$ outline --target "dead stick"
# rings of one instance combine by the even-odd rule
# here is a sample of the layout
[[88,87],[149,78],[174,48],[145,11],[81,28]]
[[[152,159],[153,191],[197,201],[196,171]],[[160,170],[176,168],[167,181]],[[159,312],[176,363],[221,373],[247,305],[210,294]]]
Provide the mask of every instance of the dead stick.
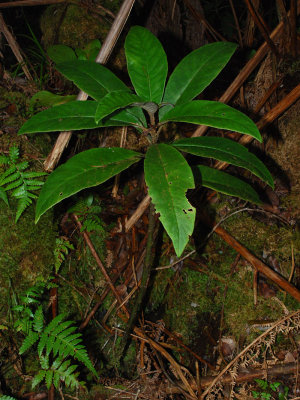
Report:
[[274,43],[270,37],[269,34],[268,29],[264,21],[258,12],[254,7],[251,1],[249,0],[244,0],[245,3],[254,21],[261,33],[269,47],[276,57],[277,58],[279,58],[279,54],[277,49]]
[[[263,378],[266,374],[271,377],[293,374],[297,372],[297,363],[290,363],[286,364],[275,365],[271,368],[267,369],[267,371],[264,369],[250,369],[244,370],[239,373],[235,379],[235,383],[240,383],[252,381],[257,378]],[[202,387],[206,387],[210,385],[216,377],[204,377],[200,379],[200,384]],[[232,375],[228,374],[222,377],[221,384],[228,384],[232,383]],[[180,393],[176,387],[168,386],[166,389],[166,393],[171,394]],[[191,383],[191,387],[195,390],[197,390],[195,383]]]
[[[292,91],[267,113],[259,120],[256,124],[259,130],[264,128],[271,123],[291,106],[294,102],[298,100],[300,96],[300,84],[295,87]],[[240,138],[239,143],[243,145],[248,144],[255,139],[248,135],[244,135]],[[225,169],[228,165],[228,163],[219,161],[215,163],[214,167],[220,170]],[[132,217],[135,215],[133,213]]]
[[[96,59],[97,63],[105,64],[106,63],[125,24],[135,1],[136,0],[124,0],[124,1],[117,15],[105,40]],[[72,134],[71,130],[66,132],[61,132],[58,137],[56,142],[51,152],[48,156],[44,163],[44,167],[46,171],[52,171],[55,167],[59,160],[65,148],[68,144]],[[82,91],[80,91],[77,97],[77,100],[85,101],[87,99],[88,95]]]
[[297,56],[297,9],[297,1],[295,0],[291,0],[290,11],[290,15],[291,35],[291,52],[293,57],[296,58]]
[[265,276],[270,279],[285,291],[297,300],[300,301],[300,291],[296,288],[280,275],[270,268],[232,237],[226,230],[219,226],[216,226],[214,230],[221,238],[239,253],[248,261],[252,264],[255,269],[256,269]]
[[[119,304],[122,304],[122,300],[119,295],[115,287],[103,264],[98,255],[92,243],[88,233],[85,231],[83,231],[82,234],[96,262],[104,276],[110,288],[117,300]],[[72,214],[72,217],[80,230],[82,229],[82,225],[78,218],[76,214]],[[122,305],[122,309],[123,309],[127,317],[129,317],[129,313],[125,305]]]
[[[220,98],[219,101],[224,103],[228,103],[233,97],[244,82],[266,55],[268,51],[268,45],[265,41],[257,51],[254,56],[243,68],[238,75],[227,89]],[[284,27],[284,23],[282,20],[273,31],[270,36],[271,39],[274,40],[281,34]],[[195,131],[192,136],[194,137],[201,136],[207,131],[208,127],[201,124]],[[300,6],[300,0],[298,0],[297,16],[299,14]]]
[[24,0],[20,0],[20,1],[0,3],[0,8],[7,8],[23,6],[30,6],[45,5],[59,3],[66,2],[66,0]]
[[33,78],[27,66],[21,53],[20,48],[18,44],[13,35],[8,28],[3,18],[2,13],[0,13],[0,32],[2,32],[6,39],[9,45],[17,60],[20,64],[27,79],[33,82]]

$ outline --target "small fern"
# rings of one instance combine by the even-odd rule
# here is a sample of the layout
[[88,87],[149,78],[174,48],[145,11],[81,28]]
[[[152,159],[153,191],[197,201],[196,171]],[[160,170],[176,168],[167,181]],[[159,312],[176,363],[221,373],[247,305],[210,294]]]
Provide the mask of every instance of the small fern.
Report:
[[32,287],[26,290],[26,291],[21,297],[20,295],[19,304],[13,307],[13,311],[19,314],[19,317],[14,324],[14,327],[18,332],[21,331],[27,335],[31,329],[32,331],[32,325],[35,324],[38,326],[38,321],[37,319],[39,314],[43,312],[42,311],[41,305],[35,314],[32,310],[32,305],[37,306],[40,304],[42,296],[45,290],[58,286],[50,280],[54,279],[50,276],[48,281],[39,281]]
[[0,396],[0,400],[16,400],[16,399],[10,396],[2,395],[4,396]]
[[98,215],[101,211],[101,207],[98,205],[94,205],[92,204],[94,200],[92,194],[86,198],[81,199],[73,206],[68,210],[69,213],[73,213],[77,215],[82,225],[81,231],[85,231],[90,232],[95,231],[100,232],[104,231],[103,223]]
[[62,237],[56,239],[56,245],[54,251],[54,260],[55,258],[54,265],[55,273],[57,274],[61,266],[61,265],[64,261],[70,250],[74,250],[74,246],[66,239]]
[[[91,372],[97,376],[97,373],[93,365],[88,356],[86,349],[82,343],[82,334],[74,331],[78,329],[73,325],[74,321],[64,321],[66,314],[60,314],[51,321],[48,325],[44,327],[44,320],[41,305],[36,311],[33,317],[33,322],[32,327],[19,350],[19,354],[23,354],[38,342],[37,348],[41,369],[32,381],[32,388],[45,380],[48,389],[53,384],[58,390],[60,382],[64,382],[67,387],[74,388],[84,385],[77,378],[80,372],[76,372],[77,365],[71,363],[70,357],[79,361],[85,365]],[[50,367],[50,359],[54,360]]]
[[15,219],[16,223],[25,210],[32,202],[32,200],[37,198],[37,194],[31,193],[40,189],[44,182],[36,179],[47,174],[44,172],[26,171],[29,165],[27,161],[18,162],[19,158],[19,151],[18,147],[14,146],[10,148],[8,156],[2,155],[0,157],[0,165],[6,165],[9,167],[0,176],[0,198],[6,203],[7,207],[9,204],[7,192],[10,192],[10,195],[18,200],[18,204]]

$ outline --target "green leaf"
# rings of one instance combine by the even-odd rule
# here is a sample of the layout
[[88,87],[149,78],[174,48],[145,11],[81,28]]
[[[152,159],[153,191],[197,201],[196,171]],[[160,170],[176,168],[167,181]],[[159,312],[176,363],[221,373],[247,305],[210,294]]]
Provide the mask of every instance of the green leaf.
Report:
[[235,177],[224,172],[205,166],[200,165],[192,168],[193,170],[196,182],[200,182],[202,186],[209,188],[227,195],[238,197],[244,200],[252,202],[259,205],[261,202],[256,192],[250,185]]
[[136,125],[140,125],[143,123],[134,114],[133,116],[134,111],[130,112],[123,110],[106,119],[103,123],[95,123],[95,115],[97,106],[97,102],[93,101],[75,101],[48,109],[35,115],[26,122],[19,130],[18,134],[43,132],[66,131],[70,130],[93,129],[99,127]]
[[90,41],[84,48],[83,50],[86,55],[86,58],[91,61],[95,61],[96,58],[99,52],[101,47],[101,42],[97,39],[93,39],[95,40]]
[[0,188],[0,199],[2,199],[8,207],[9,205],[9,204],[6,192],[4,191],[6,190],[1,187]]
[[24,340],[21,347],[20,346],[19,353],[20,355],[27,351],[30,347],[31,347],[38,341],[39,337],[38,333],[31,331],[30,330],[27,336]]
[[77,60],[64,63],[57,65],[57,69],[67,78],[75,83],[75,85],[85,92],[94,99],[99,101],[103,97],[109,92],[119,90],[129,91],[129,89],[119,78],[103,65],[85,60]]
[[168,68],[166,55],[160,41],[148,30],[140,26],[135,26],[130,29],[125,41],[125,51],[129,76],[137,94],[147,101],[159,104],[162,99]]
[[40,370],[37,375],[36,374],[32,381],[32,388],[33,388],[39,384],[39,383],[43,381],[46,375],[46,371],[44,370]]
[[44,318],[42,305],[40,305],[36,311],[34,315],[33,323],[33,327],[36,332],[41,333],[43,329],[44,325]]
[[104,182],[110,178],[116,175],[134,163],[138,161],[140,154],[133,151],[122,148],[99,148],[88,150],[76,155],[52,172],[43,186],[36,206],[36,221],[50,208],[64,199],[76,193],[85,188],[96,186]]
[[74,51],[68,46],[61,44],[57,45],[50,46],[47,50],[47,53],[51,60],[55,62],[56,64],[61,63],[68,61],[72,61],[76,60],[76,55]]
[[40,91],[37,93],[31,98],[30,103],[30,107],[32,107],[35,109],[38,107],[48,107],[62,104],[66,103],[70,101],[75,101],[77,96],[73,95],[63,96],[51,93],[52,92],[46,91]]
[[96,124],[105,117],[111,114],[115,111],[138,102],[140,102],[143,100],[139,96],[132,94],[127,91],[115,91],[109,93],[102,98],[98,103],[95,116]]
[[247,169],[274,188],[274,183],[271,174],[265,166],[254,154],[250,153],[246,147],[236,142],[229,139],[218,137],[196,137],[194,138],[188,138],[177,141],[172,145],[174,146],[182,151],[199,156],[212,158]]
[[193,231],[195,219],[195,210],[188,201],[186,197],[187,190],[194,188],[194,181],[192,172],[184,157],[173,147],[165,144],[157,144],[150,147],[146,154],[145,163],[145,178],[149,193],[155,206],[157,212],[160,213],[160,219],[169,236],[171,237],[177,256],[181,255]]
[[[171,75],[167,83],[163,99],[163,103],[169,103],[176,105],[186,103],[192,100],[198,95],[213,81],[228,62],[235,50],[237,46],[236,44],[227,42],[218,42],[216,43],[211,43],[193,51],[181,60]],[[160,118],[172,107],[167,105],[160,110]]]
[[46,378],[45,376],[46,386],[48,390],[49,390],[52,384],[53,377],[54,371],[50,369],[51,370],[46,371]]
[[247,134],[255,138],[262,143],[262,139],[258,129],[253,121],[247,116],[241,112],[231,107],[220,102],[200,100],[196,100],[186,104],[176,106],[164,115],[160,122],[172,121],[177,122],[184,122],[209,126],[234,131],[241,133]]

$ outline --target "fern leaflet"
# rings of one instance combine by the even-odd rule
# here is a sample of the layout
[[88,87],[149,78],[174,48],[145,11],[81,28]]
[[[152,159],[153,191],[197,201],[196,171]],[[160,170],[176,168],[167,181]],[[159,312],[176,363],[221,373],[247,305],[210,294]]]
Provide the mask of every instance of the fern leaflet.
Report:
[[27,161],[17,162],[19,158],[19,150],[16,146],[12,146],[9,151],[9,156],[0,156],[0,165],[8,165],[8,169],[0,175],[0,197],[8,206],[8,200],[6,192],[12,191],[11,196],[18,199],[18,203],[15,221],[16,223],[21,215],[37,196],[32,192],[40,189],[44,182],[34,179],[46,175],[46,172],[37,172],[25,171],[29,165]]
[[23,354],[25,352],[37,342],[39,338],[39,334],[38,333],[31,330],[30,330],[27,336],[23,342],[23,343],[19,351],[19,354]]

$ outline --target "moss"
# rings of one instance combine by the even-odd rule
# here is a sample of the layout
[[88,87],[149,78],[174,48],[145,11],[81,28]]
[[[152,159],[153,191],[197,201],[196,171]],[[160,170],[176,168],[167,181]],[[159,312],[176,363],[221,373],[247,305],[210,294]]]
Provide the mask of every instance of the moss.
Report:
[[35,283],[38,277],[47,277],[52,270],[51,267],[53,263],[53,251],[55,244],[55,238],[56,234],[52,219],[51,211],[42,217],[38,225],[34,225],[34,208],[30,207],[26,210],[19,220],[17,224],[14,222],[15,216],[15,202],[11,199],[11,207],[2,206],[0,210],[0,288],[1,297],[7,304],[8,288],[10,281],[14,291],[19,293]]
[[259,258],[263,259],[263,257],[268,264],[268,257],[272,256],[275,257],[278,262],[281,274],[287,278],[288,278],[291,270],[292,254],[292,247],[293,245],[295,259],[298,259],[300,255],[300,236],[298,232],[293,230],[290,226],[284,225],[280,226],[274,225],[268,225],[264,222],[256,220],[246,213],[240,213],[226,220],[223,226],[231,235]]
[[82,48],[93,39],[98,38],[102,43],[110,27],[109,22],[104,18],[96,14],[96,15],[80,5],[72,4],[56,4],[47,7],[42,16],[40,22],[42,33],[42,41],[45,47],[46,48],[53,44],[57,44],[58,43],[67,45],[73,48]]

